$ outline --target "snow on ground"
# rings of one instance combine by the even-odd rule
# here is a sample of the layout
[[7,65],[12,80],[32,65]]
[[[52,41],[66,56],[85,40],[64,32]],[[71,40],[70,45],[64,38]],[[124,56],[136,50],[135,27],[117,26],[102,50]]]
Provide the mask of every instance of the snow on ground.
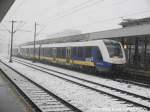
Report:
[[[88,74],[81,73],[74,71],[73,71],[66,69],[61,68],[52,66],[39,63],[34,63],[34,64],[44,67],[58,71],[60,71],[69,75],[78,77],[88,80],[98,83],[103,84],[108,86],[117,88],[123,90],[133,93],[135,93],[139,95],[146,96],[144,97],[149,97],[150,99],[150,89],[148,88],[141,87],[133,84],[129,84],[121,82],[110,80],[112,79],[107,79],[91,75],[86,75]],[[24,61],[31,62],[32,64],[32,62],[27,60],[21,59]]]
[[[104,111],[108,112],[110,109],[111,111],[113,110],[116,112],[116,110],[123,112],[127,112],[125,111],[132,112],[137,111],[137,108],[129,107],[133,105],[131,105],[124,103],[126,102],[121,101],[117,101],[117,99],[112,98],[106,95],[100,94],[96,92],[90,90],[71,83],[58,78],[50,75],[30,68],[14,62],[12,63],[7,63],[9,61],[3,59],[4,62],[12,66],[14,68],[36,82],[40,84],[51,91],[68,99],[72,102],[83,107],[85,110],[83,111],[91,112],[95,112]],[[66,73],[69,73],[73,75],[79,74],[80,73],[70,71]],[[138,108],[138,111],[143,112],[147,111],[142,109],[143,108]],[[58,72],[61,69],[57,69]],[[96,77],[94,78],[97,80],[98,80]],[[89,76],[88,76],[87,77],[91,77]],[[83,76],[85,77],[87,76]],[[94,80],[93,78],[92,80]],[[129,110],[131,111],[128,111]]]

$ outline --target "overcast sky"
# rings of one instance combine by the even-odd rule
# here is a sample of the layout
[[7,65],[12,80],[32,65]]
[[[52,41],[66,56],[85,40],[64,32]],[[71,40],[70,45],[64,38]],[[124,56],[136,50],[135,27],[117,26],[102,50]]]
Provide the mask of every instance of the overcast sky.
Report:
[[[64,30],[78,30],[82,32],[82,33],[93,32],[110,29],[119,28],[120,26],[118,25],[122,18],[138,18],[149,17],[150,15],[150,0],[16,0],[15,2],[1,23],[0,28],[1,29],[6,29],[10,30],[11,26],[10,22],[13,18],[16,22],[13,28],[18,31],[14,34],[14,38],[15,44],[17,44],[33,40],[34,22],[36,21],[38,25],[37,26],[37,32],[41,32],[40,33],[37,37],[37,39],[41,39],[48,38],[47,35],[56,33],[61,32]],[[0,44],[8,44],[8,39],[10,38],[10,34],[6,31],[0,31]],[[6,40],[4,41],[1,40]]]

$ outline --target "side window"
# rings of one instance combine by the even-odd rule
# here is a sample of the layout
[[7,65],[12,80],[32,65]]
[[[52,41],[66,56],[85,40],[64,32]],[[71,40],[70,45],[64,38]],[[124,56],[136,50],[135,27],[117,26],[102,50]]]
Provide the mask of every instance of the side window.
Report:
[[56,57],[57,53],[57,49],[55,48],[53,48],[53,56]]
[[44,50],[44,55],[46,58],[46,48],[44,48],[43,52]]
[[49,48],[49,55],[51,58],[52,54],[52,48]]
[[49,48],[46,48],[46,55],[48,58],[49,54]]
[[102,55],[100,50],[97,46],[96,48],[96,59],[97,61],[101,61],[102,59]]
[[78,57],[83,57],[83,47],[78,47]]
[[43,52],[44,50],[44,56],[48,57],[48,48],[46,48],[48,47],[44,48]]
[[62,48],[59,48],[59,56],[61,59],[62,55]]
[[35,50],[35,55],[38,55],[39,53],[39,49],[37,47]]
[[57,57],[59,57],[59,52],[60,54],[59,48],[56,48],[56,53],[57,51],[56,56]]
[[43,56],[47,57],[46,56],[46,48],[43,48]]
[[85,57],[91,57],[92,55],[92,47],[85,47]]
[[29,54],[29,48],[27,48],[27,54]]
[[66,56],[66,48],[62,48],[62,57],[65,58]]
[[80,57],[84,57],[84,52],[83,54],[84,50],[84,47],[74,47],[73,46],[72,51],[73,56]]
[[44,55],[44,48],[41,48],[41,53],[43,57]]
[[72,52],[73,56],[77,56],[77,47],[73,47],[72,50]]

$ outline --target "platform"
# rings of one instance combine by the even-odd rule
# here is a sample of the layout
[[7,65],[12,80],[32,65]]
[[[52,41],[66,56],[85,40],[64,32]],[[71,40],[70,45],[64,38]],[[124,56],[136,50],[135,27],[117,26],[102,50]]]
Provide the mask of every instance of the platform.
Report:
[[0,70],[0,112],[31,112],[31,111],[27,106],[23,99],[22,100],[21,96],[17,96],[19,95],[15,90],[10,83],[4,76],[2,72]]

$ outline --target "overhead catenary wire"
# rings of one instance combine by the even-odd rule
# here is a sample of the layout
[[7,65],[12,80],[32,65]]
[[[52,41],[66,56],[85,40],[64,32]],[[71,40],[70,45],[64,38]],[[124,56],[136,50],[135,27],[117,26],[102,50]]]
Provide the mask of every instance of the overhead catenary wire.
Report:
[[[105,19],[96,21],[90,23],[77,26],[70,27],[72,28],[70,29],[75,28],[84,27],[98,23],[110,22],[111,21],[124,18],[127,18],[127,16],[131,16],[135,15],[133,16],[140,14],[147,13],[145,12],[150,12],[150,10],[145,10],[138,12],[130,13],[126,15],[116,17],[112,18]],[[40,34],[40,33],[39,32],[39,34]],[[45,32],[45,34],[46,34],[46,33]]]
[[23,29],[18,29],[18,31],[25,32],[32,32],[34,31]]
[[[14,33],[18,31],[20,31],[20,27],[22,27],[27,23],[23,21],[16,21],[14,22],[19,24],[17,26],[15,30],[14,28]],[[1,24],[2,27],[3,25],[3,29],[0,29],[0,31],[6,31],[10,33],[12,32],[4,25],[6,24]],[[8,21],[11,22],[13,21]],[[22,23],[24,24],[21,24]]]
[[[87,1],[81,3],[81,4],[79,4],[71,8],[70,8],[63,12],[61,13],[67,13],[68,11],[70,12],[71,11],[79,7],[80,8],[80,7],[85,5],[89,3],[92,3],[93,1],[92,0],[87,0]],[[40,31],[37,32],[37,36],[47,27],[47,25],[44,25],[43,28],[42,27]],[[57,16],[52,17],[51,19],[55,19],[58,18],[58,17],[63,16],[58,14],[56,14]],[[99,1],[103,1],[103,0],[97,0],[99,2]],[[59,16],[58,15],[59,15]]]
[[[67,11],[62,12],[61,15],[52,17],[48,22],[49,23],[43,27],[38,33],[42,32],[47,26],[49,24],[51,24],[49,22],[59,20],[57,19],[62,19],[62,18],[77,12],[78,11],[85,8],[95,5],[96,3],[104,1],[105,0],[97,0],[93,2],[94,1],[88,0],[84,2],[71,8],[66,10]],[[89,4],[90,3],[92,4]]]
[[[87,8],[97,4],[98,2],[102,2],[105,0],[86,0],[86,1],[79,4],[71,8],[70,8],[65,11],[60,14],[62,15],[55,16],[53,21],[55,21],[59,19],[61,19],[65,17],[75,13],[85,8]],[[37,32],[37,35],[39,35],[48,25],[49,24],[51,23],[49,23],[43,27],[40,31]],[[18,8],[15,9],[19,9],[19,7],[22,7],[20,6],[24,4],[24,0],[23,0],[18,7]],[[121,4],[121,3],[126,1],[123,0],[121,1],[120,1],[116,3],[113,4]]]
[[111,18],[101,20],[95,21],[90,23],[77,26],[74,26],[70,28],[75,28],[84,27],[88,26],[92,24],[92,25],[98,23],[102,23],[112,21],[117,19],[128,18],[128,16],[132,16],[135,15],[133,16],[140,14],[147,13],[145,12],[150,12],[150,10],[145,10],[143,11],[132,13],[125,15]]
[[3,26],[4,30],[10,33],[12,32],[3,24],[0,25]]
[[[64,13],[68,13],[70,15],[79,11],[85,8],[92,7],[90,6],[97,5],[98,2],[102,2],[106,0],[99,0],[93,1],[89,0],[85,2],[80,4],[81,5],[78,5],[72,8],[65,10],[67,11],[61,12],[62,16],[60,16],[57,14],[55,15],[58,15],[53,17],[56,21],[57,18],[54,17],[59,17],[61,19],[63,15],[65,16],[69,16],[64,14]],[[111,5],[118,5],[128,1],[130,0],[125,0],[127,1],[121,0],[123,1],[116,2]],[[91,2],[91,4],[86,4],[90,2]],[[92,4],[92,2],[93,2],[93,3]],[[73,12],[72,13],[72,11],[73,11]]]
[[[79,11],[87,7],[87,8],[94,5],[98,2],[101,1],[105,1],[103,0],[97,0],[93,2],[89,2],[93,0],[88,0],[84,2],[73,7],[71,11],[71,9],[67,11],[67,9],[65,13],[63,13],[57,17],[58,16],[54,16],[57,18],[56,19],[52,21],[52,22],[63,18],[72,14],[76,13],[76,10],[78,12]],[[86,26],[90,24],[97,23],[105,22],[113,20],[118,19],[122,17],[129,16],[127,15],[118,17],[110,18],[104,20],[96,21],[86,24],[83,25],[84,26]],[[51,23],[47,23],[47,25],[46,25],[37,32],[37,35],[41,34],[41,32]],[[113,7],[115,4],[119,5],[117,4],[122,4],[123,2],[127,2],[123,0],[124,1],[120,1],[116,3],[117,2],[113,3]],[[18,31],[31,32],[33,32],[28,30],[23,29],[19,30],[18,28]],[[76,27],[81,27],[83,26],[81,25],[79,26],[73,26],[73,28]]]
[[[46,27],[44,27],[38,32],[42,32],[45,28],[46,29],[50,23],[58,20],[63,18],[67,16],[69,16],[77,12],[81,11],[81,10],[92,6],[97,5],[98,2],[102,2],[105,0],[98,0],[94,1],[94,2],[90,4],[86,4],[86,3],[85,1],[85,5],[83,5],[84,3],[82,5],[76,6],[70,9],[68,9],[68,11],[61,14],[63,15],[58,16],[54,16],[57,18],[53,18],[49,20],[45,26]],[[125,1],[123,0],[122,1],[116,2],[112,4],[113,6],[121,4],[125,2],[130,1],[128,0]],[[87,2],[88,3],[89,0]]]
[[[19,31],[20,27],[23,27],[26,23],[22,21],[19,21],[18,27],[17,25],[16,28],[14,31],[14,32]],[[22,23],[23,23],[23,24],[22,25]]]
[[[96,21],[90,23],[77,26],[70,27],[72,28],[76,28],[83,27],[95,24],[96,23],[102,23],[107,22],[118,19],[124,18],[128,16],[138,15],[139,14],[147,12],[150,12],[150,10],[143,10],[145,11],[136,12],[125,15],[112,18],[105,19]],[[19,29],[16,31],[27,32],[27,33],[34,32],[32,30],[20,29]],[[42,33],[39,31],[38,33],[37,31],[37,36],[41,35],[39,34],[45,35],[43,34],[47,35],[49,33]],[[8,30],[2,29],[3,30],[7,31]]]

